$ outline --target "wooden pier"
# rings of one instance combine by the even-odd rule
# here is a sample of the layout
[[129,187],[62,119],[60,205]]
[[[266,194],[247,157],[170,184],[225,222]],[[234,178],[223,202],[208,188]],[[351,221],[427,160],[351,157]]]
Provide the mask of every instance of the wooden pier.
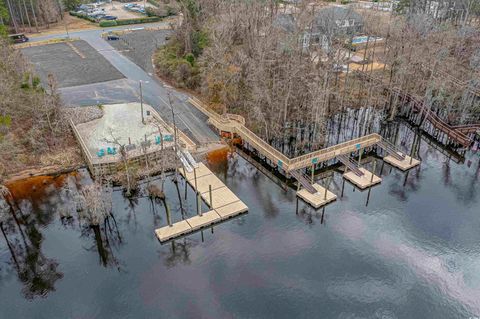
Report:
[[[385,157],[388,163],[403,170],[407,170],[420,164],[419,160],[413,159],[397,150],[395,146],[385,140],[378,134],[374,133],[357,138],[332,146],[293,158],[289,158],[259,137],[245,126],[245,120],[242,116],[231,114],[220,115],[212,111],[198,99],[192,98],[188,101],[202,112],[209,117],[209,121],[220,133],[224,132],[241,138],[243,142],[254,148],[268,161],[272,167],[276,167],[279,171],[283,171],[287,177],[292,176],[303,186],[302,190],[298,189],[297,196],[316,208],[320,207],[336,199],[336,195],[324,189],[319,185],[305,178],[301,170],[308,168],[314,172],[315,165],[336,158],[344,164],[351,171],[344,174],[344,178],[348,180],[361,189],[375,185],[381,182],[381,178],[359,166],[349,157],[354,153],[362,154],[363,150],[375,146],[380,147],[389,155]],[[322,196],[322,191],[328,194]]]
[[192,187],[198,196],[197,199],[202,198],[207,204],[211,210],[204,213],[201,212],[201,203],[197,201],[197,215],[181,221],[160,228],[155,230],[156,236],[161,242],[165,242],[177,237],[185,235],[213,225],[239,215],[248,211],[248,207],[217,177],[202,163],[199,163],[197,168],[190,172],[180,168],[181,175],[185,178],[187,183]]
[[450,125],[427,107],[422,98],[408,93],[396,87],[392,87],[378,78],[372,76],[364,72],[357,71],[356,74],[383,87],[387,91],[389,95],[398,97],[402,104],[409,108],[409,115],[416,114],[415,117],[421,118],[423,117],[430,125],[430,130],[438,133],[439,132],[443,133],[442,140],[446,139],[446,145],[450,141],[458,144],[466,148],[470,147],[472,143],[472,138],[468,135],[475,134],[480,128],[480,123],[474,124],[469,124],[454,126]]

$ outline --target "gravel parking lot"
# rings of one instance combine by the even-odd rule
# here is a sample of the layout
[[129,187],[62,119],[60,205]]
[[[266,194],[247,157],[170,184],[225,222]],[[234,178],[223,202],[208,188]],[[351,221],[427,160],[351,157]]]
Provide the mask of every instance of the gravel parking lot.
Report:
[[23,54],[32,62],[43,83],[48,83],[48,74],[54,74],[60,88],[69,87],[93,83],[109,81],[123,78],[125,77],[100,54],[85,41],[75,41],[68,43],[60,43],[30,47],[22,49]]
[[148,73],[153,73],[152,56],[155,50],[159,47],[164,44],[166,40],[165,37],[169,35],[172,31],[166,30],[151,31],[147,30],[140,30],[120,35],[120,40],[110,41],[109,42],[112,46]]

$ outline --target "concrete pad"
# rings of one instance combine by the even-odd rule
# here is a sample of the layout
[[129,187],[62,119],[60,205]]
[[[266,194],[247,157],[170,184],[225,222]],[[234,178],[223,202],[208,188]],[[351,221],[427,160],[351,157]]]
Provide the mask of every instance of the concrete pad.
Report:
[[[136,150],[140,154],[144,154],[141,150],[141,144],[145,139],[145,135],[152,145],[148,148],[147,152],[158,150],[162,147],[155,144],[155,137],[159,135],[159,130],[164,134],[171,134],[169,128],[154,120],[152,116],[146,116],[148,110],[152,114],[156,112],[151,106],[143,103],[145,123],[142,123],[140,103],[125,103],[121,104],[112,104],[103,106],[103,117],[85,123],[77,124],[76,127],[88,150],[93,159],[98,160],[109,157],[119,160],[121,159],[117,145],[113,142],[116,138],[119,143],[127,145],[129,141],[136,146]],[[106,153],[108,147],[117,148],[117,155],[106,155],[100,159],[96,153],[100,149],[104,149]],[[174,146],[174,142],[164,142],[165,148]],[[130,157],[136,151],[130,151]]]
[[401,161],[400,161],[389,155],[383,158],[384,161],[389,164],[403,171],[405,171],[410,169],[420,164],[420,161],[409,156],[405,155],[405,159]]
[[206,227],[217,222],[221,220],[221,218],[217,213],[215,210],[212,210],[202,214],[202,216],[197,215],[190,218],[186,220],[191,227],[193,231]]
[[[359,168],[364,174],[364,175],[360,177],[355,174],[354,172],[350,171],[344,174],[343,173],[343,177],[359,188],[364,189],[380,183],[382,179],[364,168]],[[373,174],[373,178],[372,180],[372,176]]]
[[229,204],[233,202],[239,201],[239,198],[229,189],[226,186],[212,191],[212,196],[213,206],[211,205],[210,200],[209,192],[202,193],[201,196],[210,207],[211,209],[215,209]]
[[301,190],[297,192],[297,196],[315,208],[318,208],[336,200],[337,196],[333,193],[327,190],[326,198],[325,195],[325,188],[320,185],[316,183],[312,185],[317,191],[317,193],[313,194],[309,192],[305,189],[301,189]]
[[192,229],[188,222],[184,220],[183,220],[173,224],[172,226],[168,226],[168,225],[155,230],[156,235],[159,240],[163,242],[168,240],[182,235],[188,233],[192,231]]
[[240,200],[237,201],[229,204],[216,209],[216,212],[220,215],[222,219],[227,219],[245,212],[248,211],[248,207]]

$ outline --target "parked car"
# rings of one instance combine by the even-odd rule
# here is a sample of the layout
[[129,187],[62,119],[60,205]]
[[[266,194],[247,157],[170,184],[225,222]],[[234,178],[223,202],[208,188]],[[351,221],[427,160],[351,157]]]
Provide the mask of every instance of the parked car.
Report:
[[28,42],[29,40],[29,38],[24,35],[25,34],[21,33],[19,34],[13,34],[9,35],[9,38],[15,43],[21,43]]
[[92,14],[88,16],[92,18],[93,18],[97,20],[99,20],[106,16],[106,14],[104,13],[100,13],[96,14]]
[[113,34],[108,34],[107,36],[107,40],[118,40],[121,38],[117,35],[112,33]]
[[117,17],[115,16],[110,15],[106,15],[101,18],[103,20],[117,20]]

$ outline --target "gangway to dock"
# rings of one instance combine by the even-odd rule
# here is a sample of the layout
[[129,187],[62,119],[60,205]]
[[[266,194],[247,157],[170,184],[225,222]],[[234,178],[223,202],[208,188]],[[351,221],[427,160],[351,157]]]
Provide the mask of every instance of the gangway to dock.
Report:
[[185,149],[186,150],[182,150],[182,152],[185,157],[189,163],[193,168],[198,168],[199,165],[198,164],[193,157],[189,151]]
[[377,145],[386,151],[389,155],[393,157],[397,160],[399,161],[403,161],[405,159],[405,155],[396,149],[396,148],[392,143],[385,139],[382,139]]
[[403,171],[408,170],[420,164],[420,161],[413,158],[397,150],[395,146],[388,141],[384,139],[378,143],[378,146],[385,150],[389,154],[382,159],[389,164]]
[[352,160],[350,156],[344,154],[342,155],[337,156],[337,158],[341,163],[345,165],[346,169],[348,169],[358,176],[361,177],[365,174],[364,173],[358,166],[356,162]]
[[184,169],[189,172],[193,172],[193,168],[192,167],[185,157],[183,155],[181,151],[178,151],[177,154],[181,162]]
[[312,185],[304,175],[303,173],[297,170],[293,170],[295,171],[290,171],[290,174],[306,189],[309,193],[314,194],[317,192],[317,189],[312,186]]

